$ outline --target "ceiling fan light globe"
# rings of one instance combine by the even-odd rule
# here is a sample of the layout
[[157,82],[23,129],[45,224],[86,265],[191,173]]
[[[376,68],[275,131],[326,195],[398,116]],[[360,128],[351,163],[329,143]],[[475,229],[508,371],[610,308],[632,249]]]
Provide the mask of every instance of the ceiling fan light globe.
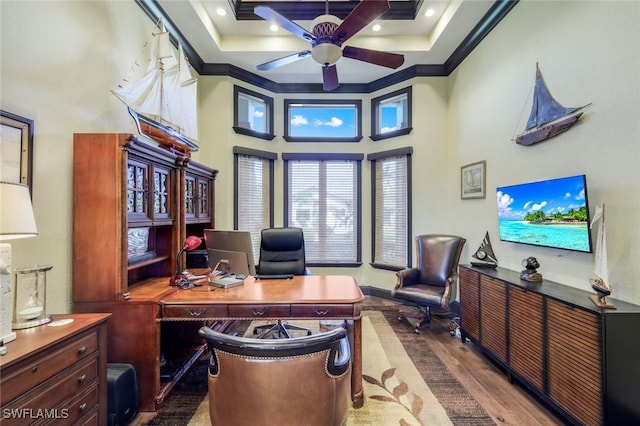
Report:
[[342,56],[342,49],[338,46],[332,43],[322,43],[314,47],[311,53],[312,58],[321,65],[332,65],[336,63]]
[[320,15],[313,20],[311,25],[312,31],[315,36],[319,38],[326,37],[330,37],[333,33],[336,28],[340,25],[342,21],[338,18],[332,15]]

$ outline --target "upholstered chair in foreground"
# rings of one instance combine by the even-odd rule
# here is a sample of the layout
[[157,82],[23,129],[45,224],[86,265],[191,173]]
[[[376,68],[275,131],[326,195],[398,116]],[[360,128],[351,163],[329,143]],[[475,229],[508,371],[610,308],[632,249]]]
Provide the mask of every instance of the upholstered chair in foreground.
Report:
[[392,291],[392,296],[418,308],[418,311],[408,311],[401,309],[398,314],[399,321],[409,317],[418,319],[414,326],[414,332],[419,333],[422,326],[431,322],[431,307],[447,309],[450,301],[455,300],[457,272],[460,256],[466,240],[462,237],[451,235],[432,234],[416,236],[416,245],[417,267],[405,269],[396,273],[397,279],[395,287]]
[[210,362],[208,372],[208,392],[211,423],[216,426],[279,425],[338,426],[344,423],[350,403],[351,357],[345,329],[341,327],[324,333],[286,339],[253,339],[222,334],[203,326],[199,332],[206,340],[210,353]]

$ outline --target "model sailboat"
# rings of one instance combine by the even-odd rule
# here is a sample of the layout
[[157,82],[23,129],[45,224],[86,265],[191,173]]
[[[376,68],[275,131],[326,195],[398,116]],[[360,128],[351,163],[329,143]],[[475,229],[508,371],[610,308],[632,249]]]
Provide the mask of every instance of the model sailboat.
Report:
[[140,133],[151,138],[161,145],[169,149],[187,154],[191,151],[197,151],[198,147],[194,141],[198,138],[197,113],[197,81],[186,59],[182,46],[178,44],[177,50],[171,45],[169,32],[165,28],[163,22],[159,21],[154,32],[146,71],[142,77],[129,80],[125,79],[112,93],[127,105]]
[[546,140],[566,131],[578,121],[583,113],[581,110],[590,104],[578,107],[564,107],[554,99],[545,83],[537,64],[536,65],[536,76],[532,106],[529,118],[524,132],[516,136],[516,143],[523,145],[531,145]]
[[472,266],[484,268],[497,268],[497,258],[492,248],[488,232],[486,232],[485,236],[480,246],[472,256],[474,258],[478,260],[470,262]]
[[591,286],[596,291],[596,295],[589,296],[596,306],[603,308],[613,309],[617,308],[612,304],[608,303],[604,298],[611,294],[612,287],[609,282],[608,273],[606,242],[605,220],[604,211],[604,206],[596,206],[594,216],[590,225],[592,227],[599,219],[598,232],[596,243],[594,277],[590,279]]

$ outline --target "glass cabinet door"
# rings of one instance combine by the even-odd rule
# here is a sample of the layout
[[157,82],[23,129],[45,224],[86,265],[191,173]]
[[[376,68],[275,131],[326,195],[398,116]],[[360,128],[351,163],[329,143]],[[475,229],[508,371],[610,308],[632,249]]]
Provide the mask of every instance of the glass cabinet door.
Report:
[[127,161],[127,217],[128,221],[141,221],[149,219],[148,208],[148,175],[149,165],[144,163],[133,160]]

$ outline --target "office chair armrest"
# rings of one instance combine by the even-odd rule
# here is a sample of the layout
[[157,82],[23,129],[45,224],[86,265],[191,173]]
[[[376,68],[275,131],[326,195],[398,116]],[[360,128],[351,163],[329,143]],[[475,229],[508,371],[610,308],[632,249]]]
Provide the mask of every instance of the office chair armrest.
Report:
[[395,287],[396,288],[400,288],[406,286],[413,285],[417,283],[420,275],[420,271],[416,268],[409,268],[396,272],[397,281]]
[[335,376],[339,376],[347,372],[350,366],[351,359],[351,355],[349,343],[347,337],[340,339],[338,349],[333,353],[329,356],[327,370],[330,373]]

